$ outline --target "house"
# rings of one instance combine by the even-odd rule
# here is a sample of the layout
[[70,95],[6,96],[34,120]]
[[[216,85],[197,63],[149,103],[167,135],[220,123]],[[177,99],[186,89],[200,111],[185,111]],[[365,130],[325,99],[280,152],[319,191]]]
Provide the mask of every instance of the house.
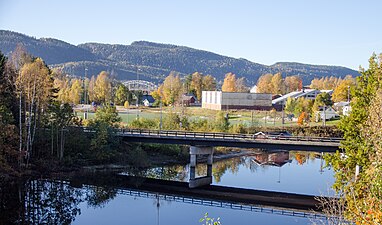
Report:
[[142,102],[144,106],[146,106],[151,107],[155,101],[155,99],[150,95],[143,95],[142,98]]
[[182,102],[181,102],[183,106],[193,106],[198,104],[198,101],[196,97],[192,94],[186,94],[182,95]]
[[257,93],[257,85],[255,85],[250,89],[250,93]]
[[271,94],[255,93],[243,93],[233,92],[211,91],[202,91],[202,108],[217,110],[245,109],[262,110],[270,110],[272,107],[272,99],[271,101],[272,96]]
[[344,102],[338,102],[334,103],[333,108],[338,112],[343,112],[344,107],[350,106],[350,102],[346,102],[348,101]]
[[339,114],[330,106],[321,106],[323,107],[319,107],[319,109],[316,113],[315,118],[316,116],[316,122],[320,121],[321,120],[330,120],[335,118],[339,118]]
[[284,164],[292,162],[291,161],[289,158],[289,152],[287,151],[281,151],[279,152],[274,152],[262,153],[254,154],[256,155],[252,156],[252,160],[257,164],[261,166],[267,166],[265,165],[271,166],[282,167]]
[[343,115],[345,116],[349,116],[351,111],[351,106],[349,105],[345,106],[344,106],[342,110]]

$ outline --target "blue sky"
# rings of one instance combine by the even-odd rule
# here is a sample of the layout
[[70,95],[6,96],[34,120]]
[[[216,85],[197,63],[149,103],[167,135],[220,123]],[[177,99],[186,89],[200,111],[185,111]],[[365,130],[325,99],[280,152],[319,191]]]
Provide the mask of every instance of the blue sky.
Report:
[[107,1],[73,0],[58,1],[46,0],[0,0],[0,29],[10,30],[36,37],[52,37],[74,44],[93,42],[128,44],[134,41],[143,40],[188,46],[238,58],[245,58],[251,61],[268,65],[283,61],[344,66],[356,69],[361,65],[367,68],[367,61],[373,52],[382,53],[382,35],[380,11],[382,7],[382,1],[324,0],[317,1],[297,0],[266,0],[262,1],[204,0],[181,1],[177,0],[140,0],[135,1],[111,0]]

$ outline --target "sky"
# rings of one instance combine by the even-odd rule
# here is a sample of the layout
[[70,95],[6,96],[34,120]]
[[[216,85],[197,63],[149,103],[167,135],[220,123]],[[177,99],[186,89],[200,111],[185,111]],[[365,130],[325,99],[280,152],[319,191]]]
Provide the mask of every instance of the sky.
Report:
[[94,42],[116,44],[130,44],[134,41],[142,40],[186,46],[237,58],[244,58],[253,62],[269,65],[279,62],[296,62],[312,64],[345,66],[357,70],[360,65],[367,68],[368,60],[373,52],[378,54],[382,52],[382,33],[380,12],[382,1],[361,0],[262,0],[193,0],[189,1],[171,0],[111,0],[107,1],[85,0],[67,0],[63,1],[41,0],[0,0],[0,29],[14,31],[38,38],[45,37],[56,38],[75,45],[88,42]]

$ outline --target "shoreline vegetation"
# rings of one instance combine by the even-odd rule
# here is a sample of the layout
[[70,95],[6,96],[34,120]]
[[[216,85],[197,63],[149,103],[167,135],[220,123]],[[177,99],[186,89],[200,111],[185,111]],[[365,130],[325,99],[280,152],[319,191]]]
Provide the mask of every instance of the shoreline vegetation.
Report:
[[[164,115],[156,113],[155,118],[140,116],[139,104],[143,95],[141,91],[130,91],[104,71],[90,79],[71,78],[57,70],[51,70],[42,59],[29,55],[22,46],[18,46],[9,59],[0,53],[0,177],[14,177],[55,172],[70,172],[89,165],[103,165],[122,162],[138,168],[146,168],[150,166],[150,159],[185,162],[189,159],[187,147],[178,145],[136,144],[126,143],[115,135],[115,128],[129,128],[241,133],[268,132],[286,130],[295,135],[316,136],[344,137],[340,147],[344,150],[326,157],[327,165],[334,169],[336,181],[333,188],[341,196],[340,203],[347,206],[341,212],[345,219],[360,224],[380,224],[382,220],[382,129],[382,66],[382,56],[373,55],[369,61],[369,69],[361,69],[361,75],[341,89],[342,96],[349,99],[352,110],[349,116],[342,117],[340,121],[332,121],[336,125],[324,127],[312,122],[315,111],[321,107],[334,104],[328,94],[318,95],[315,101],[301,98],[297,100],[288,99],[285,108],[286,113],[298,115],[297,123],[292,126],[282,126],[279,113],[274,110],[266,112],[236,111],[213,111],[183,107],[179,102],[183,93],[193,93],[198,99],[202,90],[214,90],[218,87],[216,81],[212,76],[193,73],[181,80],[179,74],[171,73],[152,95],[155,100],[154,106],[165,109]],[[92,116],[86,119],[77,116],[72,107],[81,103],[98,102],[97,110]],[[228,73],[222,87],[222,91],[246,90],[244,80],[240,78],[236,79],[234,73]],[[136,105],[136,119],[128,122],[129,116],[119,113],[114,103],[128,108],[132,105]],[[273,92],[286,87],[281,74],[275,74],[270,81],[281,86],[272,87]],[[222,155],[229,153],[229,149],[218,148]],[[82,126],[88,127],[95,132],[85,133]],[[337,205],[330,205],[327,210],[336,209]]]

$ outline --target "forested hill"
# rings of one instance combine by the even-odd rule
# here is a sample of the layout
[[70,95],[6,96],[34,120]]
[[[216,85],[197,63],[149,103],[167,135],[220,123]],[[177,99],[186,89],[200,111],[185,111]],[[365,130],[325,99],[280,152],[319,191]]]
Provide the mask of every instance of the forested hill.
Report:
[[269,66],[256,63],[243,59],[238,59],[220,55],[211,52],[199,50],[187,47],[167,44],[161,44],[143,41],[134,42],[130,45],[117,45],[94,43],[87,43],[76,46],[59,40],[48,38],[42,38],[38,39],[19,33],[8,31],[0,31],[0,51],[8,55],[13,51],[18,43],[23,44],[27,51],[36,56],[42,57],[51,67],[61,67],[65,72],[79,76],[84,75],[85,67],[88,67],[88,75],[97,74],[103,70],[109,71],[121,80],[130,79],[135,79],[138,71],[140,79],[148,80],[156,82],[160,81],[172,71],[178,72],[182,75],[190,74],[196,71],[206,74],[211,74],[219,80],[223,80],[226,73],[231,72],[235,73],[239,77],[246,77],[250,83],[256,82],[259,76],[266,73],[272,73],[281,72],[285,75],[300,75],[307,85],[314,77],[330,76],[343,77],[349,74],[355,76],[359,75],[357,71],[348,68],[335,66],[309,65],[308,64],[283,62]]

